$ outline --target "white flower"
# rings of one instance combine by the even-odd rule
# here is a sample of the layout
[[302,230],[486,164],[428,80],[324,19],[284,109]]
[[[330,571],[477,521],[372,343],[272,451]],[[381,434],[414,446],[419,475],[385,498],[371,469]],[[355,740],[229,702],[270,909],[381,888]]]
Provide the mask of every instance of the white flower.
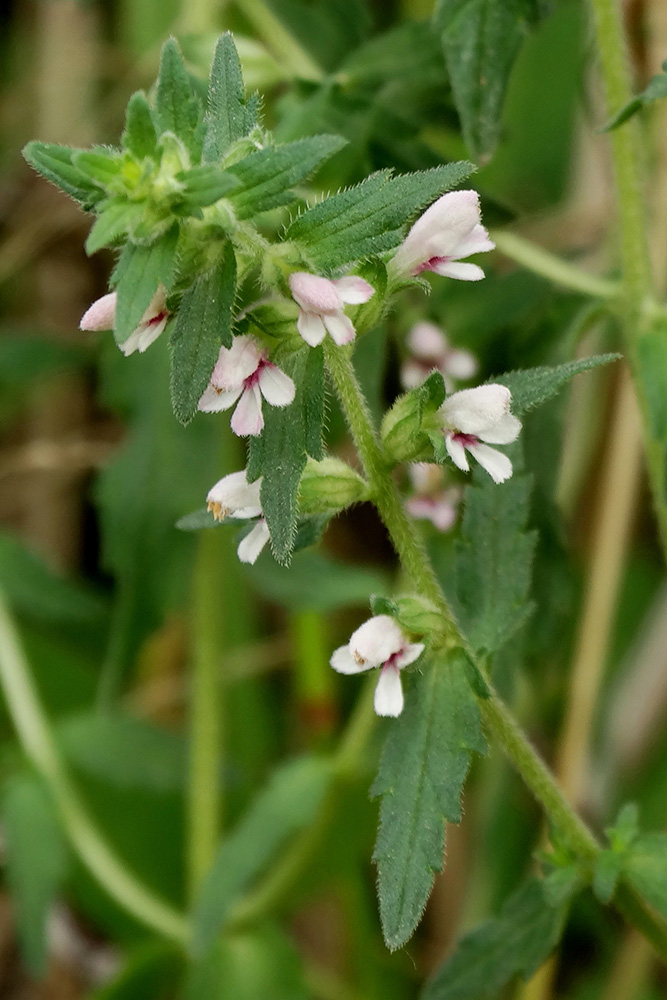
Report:
[[213,515],[215,519],[221,521],[228,517],[236,519],[259,519],[252,529],[242,540],[237,549],[239,561],[253,565],[269,539],[268,525],[263,517],[259,498],[261,483],[261,478],[249,484],[245,470],[227,475],[217,482],[210,490],[207,496],[207,508]]
[[[118,346],[124,355],[128,356],[136,351],[143,353],[160,335],[164,331],[170,314],[166,308],[166,291],[163,286],[159,286],[143,316],[138,326],[123,343]],[[84,314],[79,324],[81,330],[95,332],[114,328],[117,303],[117,292],[112,292],[95,301]]]
[[470,453],[492,478],[497,483],[505,482],[512,474],[512,464],[508,457],[488,444],[508,444],[516,440],[521,429],[521,422],[510,413],[511,393],[505,386],[491,383],[457,392],[447,398],[440,409],[444,420],[446,449],[454,464],[463,471],[470,471],[466,451]]
[[427,269],[441,275],[463,280],[481,280],[485,273],[477,265],[458,262],[464,257],[494,249],[494,243],[490,240],[486,229],[482,226],[478,193],[472,190],[445,193],[427,209],[414,224],[389,265],[395,273],[404,276],[415,276]]
[[239,400],[231,420],[231,429],[239,436],[260,434],[264,424],[262,409],[262,396],[271,405],[282,407],[292,404],[295,394],[294,382],[274,364],[268,361],[266,354],[256,340],[252,336],[245,335],[235,337],[230,348],[221,347],[209,384],[202,395],[198,405],[199,411],[214,412],[229,409]]
[[403,364],[401,370],[401,379],[404,389],[418,388],[433,370],[438,370],[442,374],[448,392],[453,391],[455,380],[468,380],[476,374],[478,366],[477,359],[470,351],[451,347],[444,331],[431,322],[419,322],[411,330],[407,338],[407,345],[412,355]]
[[354,341],[355,330],[351,321],[343,311],[345,303],[358,304],[367,302],[374,293],[374,288],[367,282],[358,276],[349,276],[333,280],[304,272],[295,272],[290,275],[289,282],[292,295],[300,308],[297,326],[300,336],[311,346],[317,346],[322,342],[327,331],[339,346]]
[[407,469],[416,494],[407,499],[405,507],[413,518],[430,520],[439,531],[444,532],[450,530],[456,520],[457,508],[461,498],[461,489],[457,486],[443,487],[443,470],[441,466],[431,463],[411,463]]
[[402,711],[404,702],[399,670],[415,661],[425,649],[422,643],[410,643],[394,620],[389,615],[377,615],[368,620],[353,633],[348,644],[335,650],[330,661],[332,667],[342,674],[353,674],[379,667],[381,671],[375,693],[374,705],[377,715],[397,717]]

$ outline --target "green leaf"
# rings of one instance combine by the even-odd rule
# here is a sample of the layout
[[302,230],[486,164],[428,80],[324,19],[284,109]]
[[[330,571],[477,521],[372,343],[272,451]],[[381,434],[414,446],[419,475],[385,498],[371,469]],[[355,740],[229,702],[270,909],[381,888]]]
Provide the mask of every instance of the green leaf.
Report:
[[28,143],[23,150],[23,156],[30,165],[44,177],[82,205],[86,209],[90,209],[106,195],[103,189],[73,164],[73,157],[78,151],[69,147],[33,141]]
[[623,867],[623,872],[626,879],[663,917],[667,918],[667,833],[653,833],[639,836],[632,844],[625,856]]
[[289,568],[279,566],[272,559],[261,559],[248,572],[251,582],[263,596],[291,609],[329,612],[340,608],[367,604],[370,594],[374,592],[389,592],[389,581],[380,573],[371,569],[342,563],[315,552],[303,552],[294,556]]
[[162,49],[156,89],[154,112],[158,134],[170,132],[177,136],[191,152],[196,152],[197,143],[195,135],[199,116],[198,105],[192,90],[189,75],[185,67],[179,46],[174,38],[169,38]]
[[345,146],[348,140],[332,135],[318,135],[281,146],[257,150],[227,169],[240,180],[241,186],[229,196],[239,219],[245,219],[292,201],[295,196],[290,189],[308,176],[322,163]]
[[560,938],[567,913],[569,899],[556,906],[551,906],[547,900],[542,882],[536,877],[525,882],[506,902],[498,917],[488,920],[463,938],[455,951],[426,986],[420,1000],[496,1000],[500,990],[519,973],[527,980],[546,959]]
[[660,99],[667,97],[667,59],[662,65],[663,73],[654,76],[644,90],[633,98],[617,112],[600,131],[606,132],[615,129],[632,117],[640,108]]
[[178,223],[174,223],[170,229],[149,246],[138,245],[128,242],[122,253],[112,278],[118,294],[114,334],[117,344],[122,345],[138,326],[160,283],[168,290],[172,283],[176,260],[176,250],[179,233]]
[[224,246],[219,260],[212,270],[200,276],[184,294],[171,337],[171,395],[174,414],[183,425],[187,424],[196,413],[199,400],[209,382],[221,346],[230,347],[232,342],[232,310],[236,289],[236,262],[232,245],[228,241]]
[[401,242],[406,224],[414,214],[467,177],[474,168],[470,163],[456,162],[425,171],[391,177],[391,170],[378,171],[358,185],[326,199],[296,218],[287,231],[287,239],[296,241],[303,245],[315,268],[322,270],[332,270],[364,257],[390,250]]
[[117,154],[105,151],[86,151],[73,151],[72,161],[76,168],[98,186],[108,189],[118,180],[122,167]]
[[126,111],[125,126],[122,136],[122,143],[137,159],[142,160],[147,157],[154,157],[156,152],[157,138],[150,108],[145,93],[137,90],[130,98]]
[[498,485],[489,480],[488,484],[468,487],[465,492],[465,509],[460,540],[456,550],[456,606],[464,632],[476,651],[497,652],[522,625],[533,609],[529,599],[532,564],[537,533],[526,531],[532,482],[529,476],[515,475],[505,483]]
[[6,851],[6,873],[14,904],[22,952],[31,975],[41,977],[46,973],[48,957],[47,920],[55,897],[67,874],[68,860],[66,848],[52,804],[41,784],[33,776],[15,775],[6,781],[0,803]]
[[115,243],[122,237],[133,229],[134,225],[141,220],[142,212],[142,206],[137,203],[129,202],[123,198],[109,200],[98,208],[100,212],[87,238],[85,245],[86,253],[90,256],[102,248]]
[[221,844],[212,868],[205,881],[195,908],[193,920],[193,951],[197,956],[204,953],[222,929],[232,905],[267,867],[293,836],[312,822],[329,787],[332,776],[331,766],[324,758],[306,757],[283,765],[276,770],[269,784],[257,797],[246,814],[233,831]]
[[619,359],[620,355],[610,353],[570,362],[556,366],[543,366],[509,372],[494,377],[488,381],[506,385],[512,393],[511,412],[518,416],[542,404],[557,394],[561,389],[574,375],[602,365],[608,364]]
[[239,187],[240,182],[234,175],[215,166],[209,165],[203,165],[181,173],[176,176],[185,186],[184,193],[188,202],[194,206],[205,207],[214,203],[229,194],[229,192]]
[[466,143],[475,158],[485,160],[489,158],[495,147],[500,134],[502,109],[507,85],[512,67],[529,26],[528,17],[529,4],[524,0],[439,0],[433,16],[436,29],[440,32],[449,76]]
[[187,773],[187,755],[185,742],[174,733],[130,716],[98,712],[78,715],[60,724],[57,730],[57,737],[69,763],[81,773],[90,775],[121,788],[134,788],[147,791],[170,792],[180,791],[185,785]]
[[241,66],[232,36],[228,31],[220,37],[217,43],[210,74],[202,158],[203,162],[219,162],[233,143],[249,134],[256,123],[256,107],[254,102],[246,102]]
[[285,408],[264,406],[265,425],[261,437],[250,438],[247,474],[250,482],[262,476],[260,495],[261,506],[269,528],[273,553],[278,563],[287,564],[293,551],[298,514],[297,498],[300,479],[308,455],[319,460],[323,457],[322,442],[322,429],[324,413],[324,390],[323,357],[321,348],[304,348],[280,361],[280,366],[294,381],[296,388],[295,401]]
[[623,868],[623,856],[611,850],[603,850],[598,853],[595,863],[593,882],[593,890],[599,901],[605,905],[611,901]]
[[405,709],[397,720],[391,722],[391,729],[383,754],[379,772],[371,792],[375,796],[382,796],[379,830],[374,855],[378,870],[378,893],[383,934],[389,948],[394,951],[408,940],[420,920],[433,884],[434,874],[443,867],[446,821],[459,823],[461,816],[461,793],[470,764],[472,750],[483,754],[486,748],[477,702],[468,684],[460,655],[455,651],[445,659],[435,658],[416,675],[407,693]]

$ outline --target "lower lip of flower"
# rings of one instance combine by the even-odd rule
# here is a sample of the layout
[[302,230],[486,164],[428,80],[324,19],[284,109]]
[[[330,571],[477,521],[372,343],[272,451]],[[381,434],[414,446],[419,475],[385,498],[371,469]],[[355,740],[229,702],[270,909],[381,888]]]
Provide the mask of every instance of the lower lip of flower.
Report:
[[461,432],[455,432],[450,435],[453,440],[459,443],[464,447],[468,447],[476,445],[479,443],[479,439],[474,435]]
[[447,262],[450,258],[443,256],[435,256],[419,264],[414,270],[413,274],[416,276],[424,271],[433,270],[439,265]]
[[386,660],[382,666],[383,672],[391,668],[398,669],[398,659],[406,651],[402,648],[393,654]]

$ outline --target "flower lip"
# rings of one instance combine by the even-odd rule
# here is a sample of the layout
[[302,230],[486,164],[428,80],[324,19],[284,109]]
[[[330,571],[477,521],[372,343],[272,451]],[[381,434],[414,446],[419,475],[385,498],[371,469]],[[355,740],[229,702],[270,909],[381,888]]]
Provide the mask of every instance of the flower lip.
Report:
[[290,275],[289,282],[292,295],[299,306],[309,312],[321,314],[332,314],[343,308],[343,301],[333,281],[323,277],[305,272],[295,272]]

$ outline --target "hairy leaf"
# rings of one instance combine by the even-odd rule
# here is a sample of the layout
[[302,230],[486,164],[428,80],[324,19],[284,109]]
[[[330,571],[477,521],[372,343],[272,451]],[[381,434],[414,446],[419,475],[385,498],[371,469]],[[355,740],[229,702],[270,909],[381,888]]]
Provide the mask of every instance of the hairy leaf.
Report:
[[244,219],[291,201],[295,198],[290,189],[308,176],[323,162],[335,154],[346,144],[347,140],[331,135],[319,135],[277,147],[272,147],[256,151],[229,167],[229,172],[240,180],[240,186],[229,195],[238,217]]
[[323,358],[321,349],[303,348],[280,362],[281,367],[294,381],[296,388],[295,400],[289,406],[281,408],[264,405],[265,426],[261,436],[250,440],[247,475],[250,482],[262,476],[260,503],[269,528],[273,553],[277,562],[288,564],[294,545],[298,514],[297,498],[300,479],[308,455],[317,459],[322,459],[322,429],[324,414],[324,393]]
[[533,608],[529,600],[532,564],[536,540],[535,532],[526,532],[531,484],[530,477],[516,474],[505,483],[498,485],[489,480],[488,484],[468,487],[465,492],[465,506],[461,538],[456,549],[456,601],[458,614],[464,631],[475,651],[497,652],[524,622]]
[[231,33],[227,32],[220,37],[217,43],[210,75],[205,122],[205,131],[202,156],[203,162],[219,162],[234,142],[249,134],[256,122],[256,108],[254,102],[246,102],[241,66]]
[[489,380],[507,386],[512,393],[511,409],[512,413],[519,416],[525,412],[538,406],[555,396],[574,375],[602,365],[608,364],[619,359],[619,354],[605,354],[570,362],[556,366],[543,366],[522,370],[513,371],[496,376]]
[[312,823],[332,779],[331,767],[324,758],[306,757],[283,765],[276,770],[268,786],[259,794],[233,832],[222,842],[211,870],[204,883],[194,911],[193,952],[200,955],[210,946],[224,925],[231,906],[297,832]]
[[136,224],[141,221],[142,213],[142,206],[135,202],[130,202],[123,198],[110,199],[97,207],[100,213],[90,231],[85,244],[86,253],[90,256],[102,248],[116,243],[120,238],[132,230]]
[[470,764],[472,751],[484,753],[486,749],[477,702],[469,686],[460,654],[453,652],[446,658],[433,658],[414,679],[408,692],[403,713],[392,725],[372,794],[382,796],[379,830],[374,855],[378,870],[378,892],[383,933],[388,947],[393,950],[400,947],[409,939],[421,917],[433,884],[434,873],[442,869],[444,861],[445,821],[459,822],[461,817],[461,793]]
[[122,136],[122,145],[140,160],[153,156],[156,151],[157,139],[152,114],[145,93],[137,90],[131,97],[126,110],[125,127]]
[[234,175],[213,165],[203,165],[181,173],[176,178],[185,185],[185,195],[188,203],[195,206],[204,207],[214,203],[239,186],[239,181]]
[[196,413],[199,400],[209,381],[221,346],[230,347],[232,342],[232,310],[236,289],[236,263],[232,245],[227,241],[220,258],[212,270],[201,275],[184,294],[171,337],[171,395],[174,414],[183,425],[187,424]]
[[467,162],[456,162],[421,172],[392,177],[390,170],[378,171],[358,185],[326,199],[296,218],[288,229],[287,238],[302,243],[315,266],[323,270],[336,268],[366,256],[387,251],[398,245],[403,238],[405,226],[414,214],[467,177],[474,168]]
[[172,282],[176,259],[176,250],[179,233],[178,224],[174,223],[170,229],[149,246],[138,245],[128,242],[122,253],[112,277],[118,296],[114,334],[117,344],[123,344],[138,326],[152,298],[160,284],[169,289]]
[[40,782],[33,776],[15,775],[5,783],[0,804],[0,810],[6,842],[6,872],[15,907],[20,941],[26,964],[34,977],[42,977],[46,972],[48,958],[47,921],[54,898],[67,874],[67,853],[53,805]]
[[32,141],[23,148],[23,155],[26,160],[36,171],[79,203],[86,209],[90,209],[106,195],[103,189],[73,163],[73,157],[77,150],[62,145]]
[[488,920],[463,938],[454,953],[426,986],[421,996],[422,1000],[496,1000],[500,990],[518,974],[528,979],[545,960],[560,938],[567,912],[569,899],[553,907],[547,900],[543,883],[534,877],[522,885],[507,901],[498,917]]
[[663,72],[654,76],[644,90],[633,98],[616,113],[604,127],[601,131],[611,131],[630,119],[640,108],[660,99],[667,97],[667,59],[662,65]]
[[199,114],[197,102],[192,90],[190,78],[184,64],[180,49],[175,39],[170,37],[162,48],[156,91],[154,113],[158,134],[170,132],[177,136],[192,153],[197,153],[196,132]]

